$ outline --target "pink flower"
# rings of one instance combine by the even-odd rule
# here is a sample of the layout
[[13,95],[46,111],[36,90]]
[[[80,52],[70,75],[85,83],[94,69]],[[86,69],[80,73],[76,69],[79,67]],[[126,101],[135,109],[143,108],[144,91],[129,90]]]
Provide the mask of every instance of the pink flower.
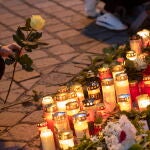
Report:
[[126,133],[122,130],[119,137],[119,143],[123,142],[126,138]]
[[117,62],[123,63],[124,62],[124,58],[119,57],[121,58],[117,58]]

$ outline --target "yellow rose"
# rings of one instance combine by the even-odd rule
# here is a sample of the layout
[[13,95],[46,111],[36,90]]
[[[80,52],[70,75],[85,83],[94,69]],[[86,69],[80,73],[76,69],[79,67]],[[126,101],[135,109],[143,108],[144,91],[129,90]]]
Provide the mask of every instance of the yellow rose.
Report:
[[30,25],[33,29],[38,30],[42,29],[43,28],[45,24],[45,20],[39,15],[32,15]]

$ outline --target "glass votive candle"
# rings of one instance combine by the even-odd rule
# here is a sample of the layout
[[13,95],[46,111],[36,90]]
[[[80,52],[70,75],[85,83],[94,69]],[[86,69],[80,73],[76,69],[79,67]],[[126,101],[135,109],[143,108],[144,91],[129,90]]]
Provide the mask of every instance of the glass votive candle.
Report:
[[84,99],[84,95],[82,85],[80,83],[76,83],[74,84],[69,88],[72,90],[76,92],[78,99],[80,107],[82,108],[82,102]]
[[66,93],[57,93],[54,97],[54,99],[56,102],[58,110],[58,111],[62,112],[60,111],[65,112],[66,110],[66,104],[69,102],[68,97],[68,93],[64,92]]
[[125,111],[130,112],[131,110],[131,99],[129,94],[122,94],[118,96],[118,104],[121,111]]
[[113,78],[109,78],[107,79],[103,79],[101,83],[102,87],[103,99],[103,101],[107,111],[110,112],[112,112],[116,106],[116,99],[115,90]]
[[112,76],[111,72],[109,67],[102,67],[98,69],[99,76],[100,80],[102,80],[106,78],[111,78]]
[[148,94],[142,94],[143,95],[139,95],[137,98],[138,106],[139,106],[139,110],[142,111],[146,110],[148,105],[150,105],[150,96],[149,98]]
[[135,35],[131,37],[130,42],[130,49],[136,52],[136,54],[140,54],[142,50],[142,40],[140,36],[136,35]]
[[136,97],[140,95],[140,90],[138,85],[138,81],[134,80],[135,81],[130,81],[129,84],[130,91],[131,97],[131,99],[133,103],[134,105],[134,103],[137,104]]
[[69,124],[68,118],[66,112],[57,112],[53,114],[54,124],[56,131],[57,132],[64,131],[65,130],[69,130],[70,129]]
[[51,104],[55,102],[54,101],[52,97],[50,96],[45,96],[44,98],[43,96],[42,103],[43,109],[45,112],[45,108],[46,106]]
[[70,90],[69,92],[68,90],[68,102],[77,101],[78,101],[78,99],[77,95],[75,91]]
[[130,94],[129,84],[128,79],[128,77],[126,73],[119,73],[121,74],[117,74],[116,76],[115,87],[116,93],[117,99],[119,95],[124,94]]
[[114,81],[116,80],[116,75],[120,73],[124,73],[125,71],[124,67],[121,65],[116,65],[112,67],[112,73]]
[[61,150],[68,150],[70,148],[74,147],[74,141],[73,134],[71,130],[69,130],[65,131],[59,132],[59,143]]
[[146,80],[148,81],[144,81],[144,93],[149,95],[150,97],[150,80]]
[[131,50],[132,51],[128,51],[126,54],[126,58],[132,61],[136,60],[137,56],[136,52]]
[[77,139],[78,138],[84,138],[82,137],[86,135],[87,139],[89,137],[89,133],[87,119],[86,120],[87,114],[85,113],[79,113],[75,115],[74,116],[74,127]]
[[57,106],[54,102],[54,104],[52,104],[48,106],[47,106],[46,110],[44,114],[44,117],[47,123],[48,128],[52,130],[54,133],[54,125],[53,114],[57,112]]

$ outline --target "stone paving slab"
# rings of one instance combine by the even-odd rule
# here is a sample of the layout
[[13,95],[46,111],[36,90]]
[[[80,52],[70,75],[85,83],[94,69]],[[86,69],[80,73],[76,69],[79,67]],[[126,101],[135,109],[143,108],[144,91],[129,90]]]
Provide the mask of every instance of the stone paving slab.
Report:
[[94,20],[85,17],[83,7],[84,9],[83,0],[0,0],[0,44],[8,44],[13,42],[12,35],[15,31],[18,25],[23,25],[26,18],[32,16],[30,15],[38,14],[46,19],[46,25],[44,29],[42,40],[50,44],[40,48],[29,54],[33,60],[34,71],[29,73],[23,71],[18,64],[11,93],[8,99],[7,104],[3,104],[2,100],[4,100],[8,89],[12,73],[13,66],[7,66],[3,79],[0,82],[0,107],[5,106],[9,104],[18,103],[18,105],[13,105],[2,110],[0,110],[0,150],[40,150],[41,148],[39,134],[36,126],[42,119],[42,112],[40,104],[41,104],[41,100],[38,102],[34,102],[27,106],[20,104],[23,101],[30,98],[33,94],[33,90],[41,92],[45,95],[50,95],[56,92],[60,85],[62,85],[72,79],[75,74],[79,72],[90,63],[87,58],[88,56],[92,56],[96,54],[101,54],[103,48],[109,46],[108,44],[97,41],[82,34],[82,30]]

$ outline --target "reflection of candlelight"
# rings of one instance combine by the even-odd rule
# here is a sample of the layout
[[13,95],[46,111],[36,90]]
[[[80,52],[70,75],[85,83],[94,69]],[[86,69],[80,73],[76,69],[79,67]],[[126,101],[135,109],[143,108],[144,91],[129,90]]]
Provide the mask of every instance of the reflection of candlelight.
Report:
[[109,112],[113,111],[116,106],[116,99],[115,90],[114,83],[112,78],[108,78],[110,79],[103,79],[101,83],[102,85],[103,100],[104,104],[105,104],[106,110],[110,111]]
[[63,150],[68,150],[70,148],[74,147],[74,142],[73,135],[72,131],[68,130],[69,131],[63,131],[59,133],[59,140],[60,148]]
[[77,138],[83,138],[84,135],[87,135],[85,136],[89,137],[89,133],[87,119],[86,121],[87,114],[83,113],[79,113],[74,116],[75,119],[74,124],[75,131]]
[[147,106],[150,105],[150,96],[149,98],[148,94],[143,94],[139,96],[138,95],[137,100],[140,111],[146,110]]
[[49,129],[42,131],[40,135],[41,139],[42,145],[43,150],[55,150],[55,146],[53,134],[51,130]]
[[129,111],[127,112],[131,111],[131,102],[130,95],[128,94],[122,94],[118,96],[118,104],[121,111]]
[[116,93],[117,96],[123,94],[130,94],[129,84],[128,79],[128,77],[126,73],[119,73],[121,74],[117,74],[116,77],[115,85]]
[[144,29],[136,33],[141,37],[142,37],[144,47],[147,47],[150,42],[150,31],[146,29]]

